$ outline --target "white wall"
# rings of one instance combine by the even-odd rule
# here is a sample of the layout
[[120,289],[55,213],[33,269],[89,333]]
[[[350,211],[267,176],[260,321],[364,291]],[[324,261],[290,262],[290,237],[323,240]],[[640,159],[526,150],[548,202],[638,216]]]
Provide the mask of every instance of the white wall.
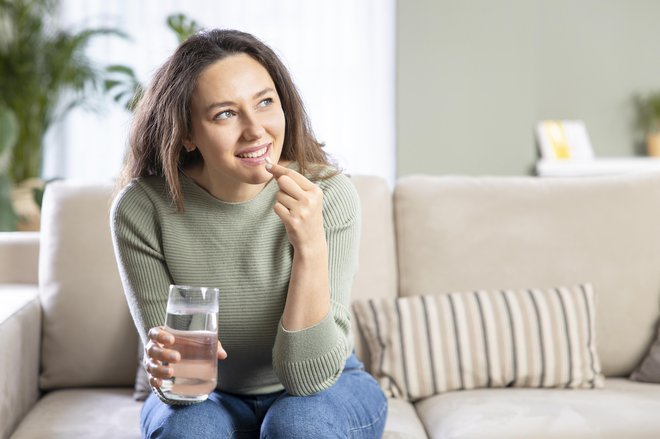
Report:
[[579,119],[584,120],[596,157],[629,156],[640,153],[637,137],[632,127],[634,93],[660,89],[660,1],[652,0],[415,0],[397,2],[397,166],[399,175],[415,173],[450,174],[528,174],[538,158],[532,127],[539,119]]

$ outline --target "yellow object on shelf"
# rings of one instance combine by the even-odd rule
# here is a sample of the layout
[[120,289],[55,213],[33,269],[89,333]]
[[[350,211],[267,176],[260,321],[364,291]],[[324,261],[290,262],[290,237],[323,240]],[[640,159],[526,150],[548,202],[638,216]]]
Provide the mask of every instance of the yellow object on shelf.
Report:
[[543,123],[543,127],[550,141],[551,146],[557,159],[570,159],[570,150],[567,137],[561,122],[555,121],[547,121]]
[[536,128],[536,133],[542,159],[557,161],[577,161],[592,160],[594,156],[590,141],[584,123],[579,120],[544,120],[537,123]]

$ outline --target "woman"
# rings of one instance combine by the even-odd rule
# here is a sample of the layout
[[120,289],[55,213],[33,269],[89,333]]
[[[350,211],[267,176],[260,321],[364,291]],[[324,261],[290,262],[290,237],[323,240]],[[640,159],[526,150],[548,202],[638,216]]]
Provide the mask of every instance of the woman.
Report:
[[[349,314],[350,290],[357,263],[360,217],[358,196],[348,179],[330,166],[320,144],[313,135],[299,95],[285,67],[270,48],[251,35],[237,31],[215,30],[195,35],[182,44],[158,72],[138,107],[130,137],[130,147],[112,212],[113,239],[125,291],[134,321],[145,345],[145,366],[154,392],[146,401],[140,418],[143,437],[173,438],[264,437],[276,438],[381,437],[388,409],[385,396],[352,353],[352,338]],[[180,360],[180,354],[171,348],[174,338],[163,326],[169,284],[212,286],[220,288],[218,386],[205,402],[179,407],[157,391],[163,379],[172,377],[171,364]]]

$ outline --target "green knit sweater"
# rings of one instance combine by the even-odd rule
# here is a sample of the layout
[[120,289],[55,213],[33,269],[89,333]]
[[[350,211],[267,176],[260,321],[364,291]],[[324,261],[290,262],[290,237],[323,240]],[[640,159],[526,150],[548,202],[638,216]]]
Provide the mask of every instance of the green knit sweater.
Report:
[[353,347],[349,312],[350,292],[357,265],[360,224],[359,198],[349,178],[341,174],[318,182],[324,193],[323,218],[329,254],[329,271],[331,310],[323,320],[314,326],[297,331],[286,331],[281,322],[291,271],[293,249],[288,240],[284,226],[272,209],[279,186],[272,179],[254,200],[236,203],[224,202],[212,196],[181,172],[181,185],[184,198],[184,212],[177,213],[168,195],[163,178],[152,177],[134,180],[117,197],[113,203],[111,221],[114,245],[124,289],[132,315],[141,338],[146,342],[149,328],[164,324],[169,284],[219,287],[221,293],[218,318],[219,338],[229,357],[218,364],[218,389],[236,394],[263,394],[285,389],[292,395],[308,395],[330,388],[338,378]]

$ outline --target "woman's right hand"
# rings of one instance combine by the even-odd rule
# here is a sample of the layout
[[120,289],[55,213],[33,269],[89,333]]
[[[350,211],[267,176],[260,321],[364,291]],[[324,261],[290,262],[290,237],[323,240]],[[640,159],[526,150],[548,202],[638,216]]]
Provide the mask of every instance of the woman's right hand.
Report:
[[162,384],[162,379],[167,379],[173,377],[173,369],[171,364],[180,361],[180,353],[170,348],[174,342],[174,337],[171,333],[166,331],[163,326],[151,328],[148,333],[149,340],[145,347],[144,366],[149,378],[150,386],[159,388]]
[[[165,327],[160,326],[151,328],[148,333],[149,340],[145,347],[144,366],[149,378],[150,386],[159,388],[162,384],[162,379],[172,378],[174,372],[171,364],[176,363],[182,359],[179,352],[171,348],[175,340],[173,334],[165,330]],[[220,342],[218,343],[217,357],[220,361],[228,357]]]

